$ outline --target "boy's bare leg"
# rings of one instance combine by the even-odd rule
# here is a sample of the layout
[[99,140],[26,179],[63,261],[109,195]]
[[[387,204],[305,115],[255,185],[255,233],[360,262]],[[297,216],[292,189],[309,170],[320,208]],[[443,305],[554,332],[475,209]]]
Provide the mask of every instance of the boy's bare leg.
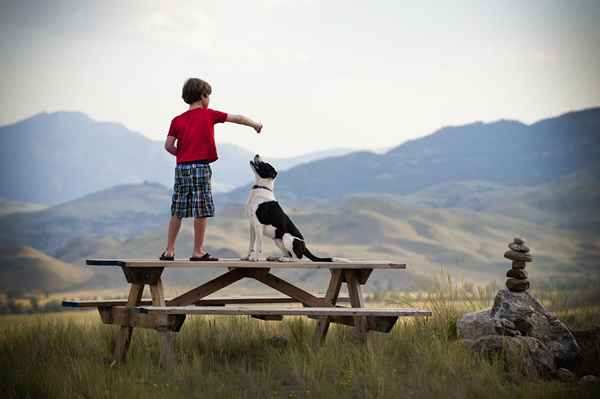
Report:
[[174,250],[176,238],[181,226],[181,219],[173,215],[170,220],[169,224],[168,233],[168,238],[166,252],[166,256],[171,256],[174,254]]
[[203,245],[207,223],[208,218],[204,217],[205,218],[194,218],[194,245],[193,256],[197,257],[204,256]]

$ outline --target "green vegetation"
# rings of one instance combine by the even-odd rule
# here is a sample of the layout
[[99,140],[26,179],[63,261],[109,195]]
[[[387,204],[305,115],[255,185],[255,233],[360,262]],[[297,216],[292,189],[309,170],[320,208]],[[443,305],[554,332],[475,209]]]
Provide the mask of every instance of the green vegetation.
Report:
[[[498,362],[490,362],[475,355],[455,339],[455,323],[463,312],[490,306],[494,289],[455,285],[449,280],[436,293],[385,293],[375,300],[431,308],[435,315],[427,320],[401,320],[390,334],[371,334],[365,347],[355,341],[350,328],[334,326],[325,345],[318,351],[311,346],[315,321],[289,317],[282,322],[266,322],[240,317],[193,317],[188,319],[174,341],[177,363],[169,369],[161,369],[158,365],[160,339],[154,331],[135,330],[127,364],[111,368],[107,360],[115,327],[102,325],[96,312],[71,312],[55,314],[0,317],[0,396],[7,398],[43,397],[80,398],[148,397],[165,398],[311,398],[315,397],[374,398],[533,398],[596,397],[589,386],[543,380],[519,374],[517,362],[508,371]],[[600,324],[600,306],[593,304],[568,306],[564,293],[538,292],[544,303],[572,327],[585,328]],[[285,336],[289,344],[283,345],[274,336]]]

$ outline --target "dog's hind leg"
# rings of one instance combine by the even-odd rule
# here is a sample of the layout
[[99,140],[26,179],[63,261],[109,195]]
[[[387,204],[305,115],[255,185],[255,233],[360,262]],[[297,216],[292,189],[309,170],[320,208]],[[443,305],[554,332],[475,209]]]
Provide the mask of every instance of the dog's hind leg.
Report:
[[282,254],[282,256],[278,257],[271,257],[266,260],[269,260],[282,262],[293,261],[292,254],[286,248],[283,243],[282,239],[277,239],[277,237],[274,241],[275,245],[279,248]]

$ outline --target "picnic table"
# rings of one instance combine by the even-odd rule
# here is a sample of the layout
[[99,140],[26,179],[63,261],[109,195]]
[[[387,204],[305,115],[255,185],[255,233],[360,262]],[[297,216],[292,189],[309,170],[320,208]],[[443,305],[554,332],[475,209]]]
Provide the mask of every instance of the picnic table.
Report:
[[[264,320],[282,320],[284,316],[306,316],[317,320],[314,338],[317,344],[322,343],[326,336],[331,322],[352,326],[358,339],[365,340],[369,331],[389,332],[399,317],[412,316],[428,316],[432,313],[427,310],[407,308],[370,308],[364,306],[362,287],[375,269],[406,269],[405,264],[388,261],[352,260],[345,262],[321,262],[301,261],[289,262],[267,261],[252,262],[235,259],[224,259],[217,261],[192,261],[182,260],[168,261],[137,259],[88,259],[86,265],[99,267],[116,266],[121,268],[130,287],[128,299],[96,300],[68,300],[63,302],[63,306],[74,307],[97,307],[103,323],[116,325],[120,327],[116,337],[112,357],[113,364],[123,361],[126,356],[134,327],[156,329],[162,335],[161,362],[172,362],[172,335],[181,329],[187,315],[245,315]],[[165,299],[161,275],[165,268],[223,268],[224,273],[174,298]],[[326,269],[331,272],[325,296],[315,295],[273,274],[272,270],[296,269]],[[253,278],[285,296],[270,297],[208,297],[243,278]],[[151,299],[141,299],[145,284],[150,286]],[[347,287],[348,297],[339,297],[341,286],[345,283]],[[279,306],[299,302],[303,307]],[[350,307],[339,306],[339,302],[350,302]]]

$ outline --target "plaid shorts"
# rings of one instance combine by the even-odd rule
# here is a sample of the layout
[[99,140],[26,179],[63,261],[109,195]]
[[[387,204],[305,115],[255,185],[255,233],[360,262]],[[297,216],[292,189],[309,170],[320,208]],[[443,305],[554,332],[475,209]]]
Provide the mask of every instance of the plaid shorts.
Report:
[[192,217],[197,218],[211,217],[214,216],[214,205],[211,190],[211,183],[212,171],[208,164],[195,163],[191,164],[181,164],[176,166],[175,171],[175,179],[174,190],[172,198],[171,214],[180,218]]

